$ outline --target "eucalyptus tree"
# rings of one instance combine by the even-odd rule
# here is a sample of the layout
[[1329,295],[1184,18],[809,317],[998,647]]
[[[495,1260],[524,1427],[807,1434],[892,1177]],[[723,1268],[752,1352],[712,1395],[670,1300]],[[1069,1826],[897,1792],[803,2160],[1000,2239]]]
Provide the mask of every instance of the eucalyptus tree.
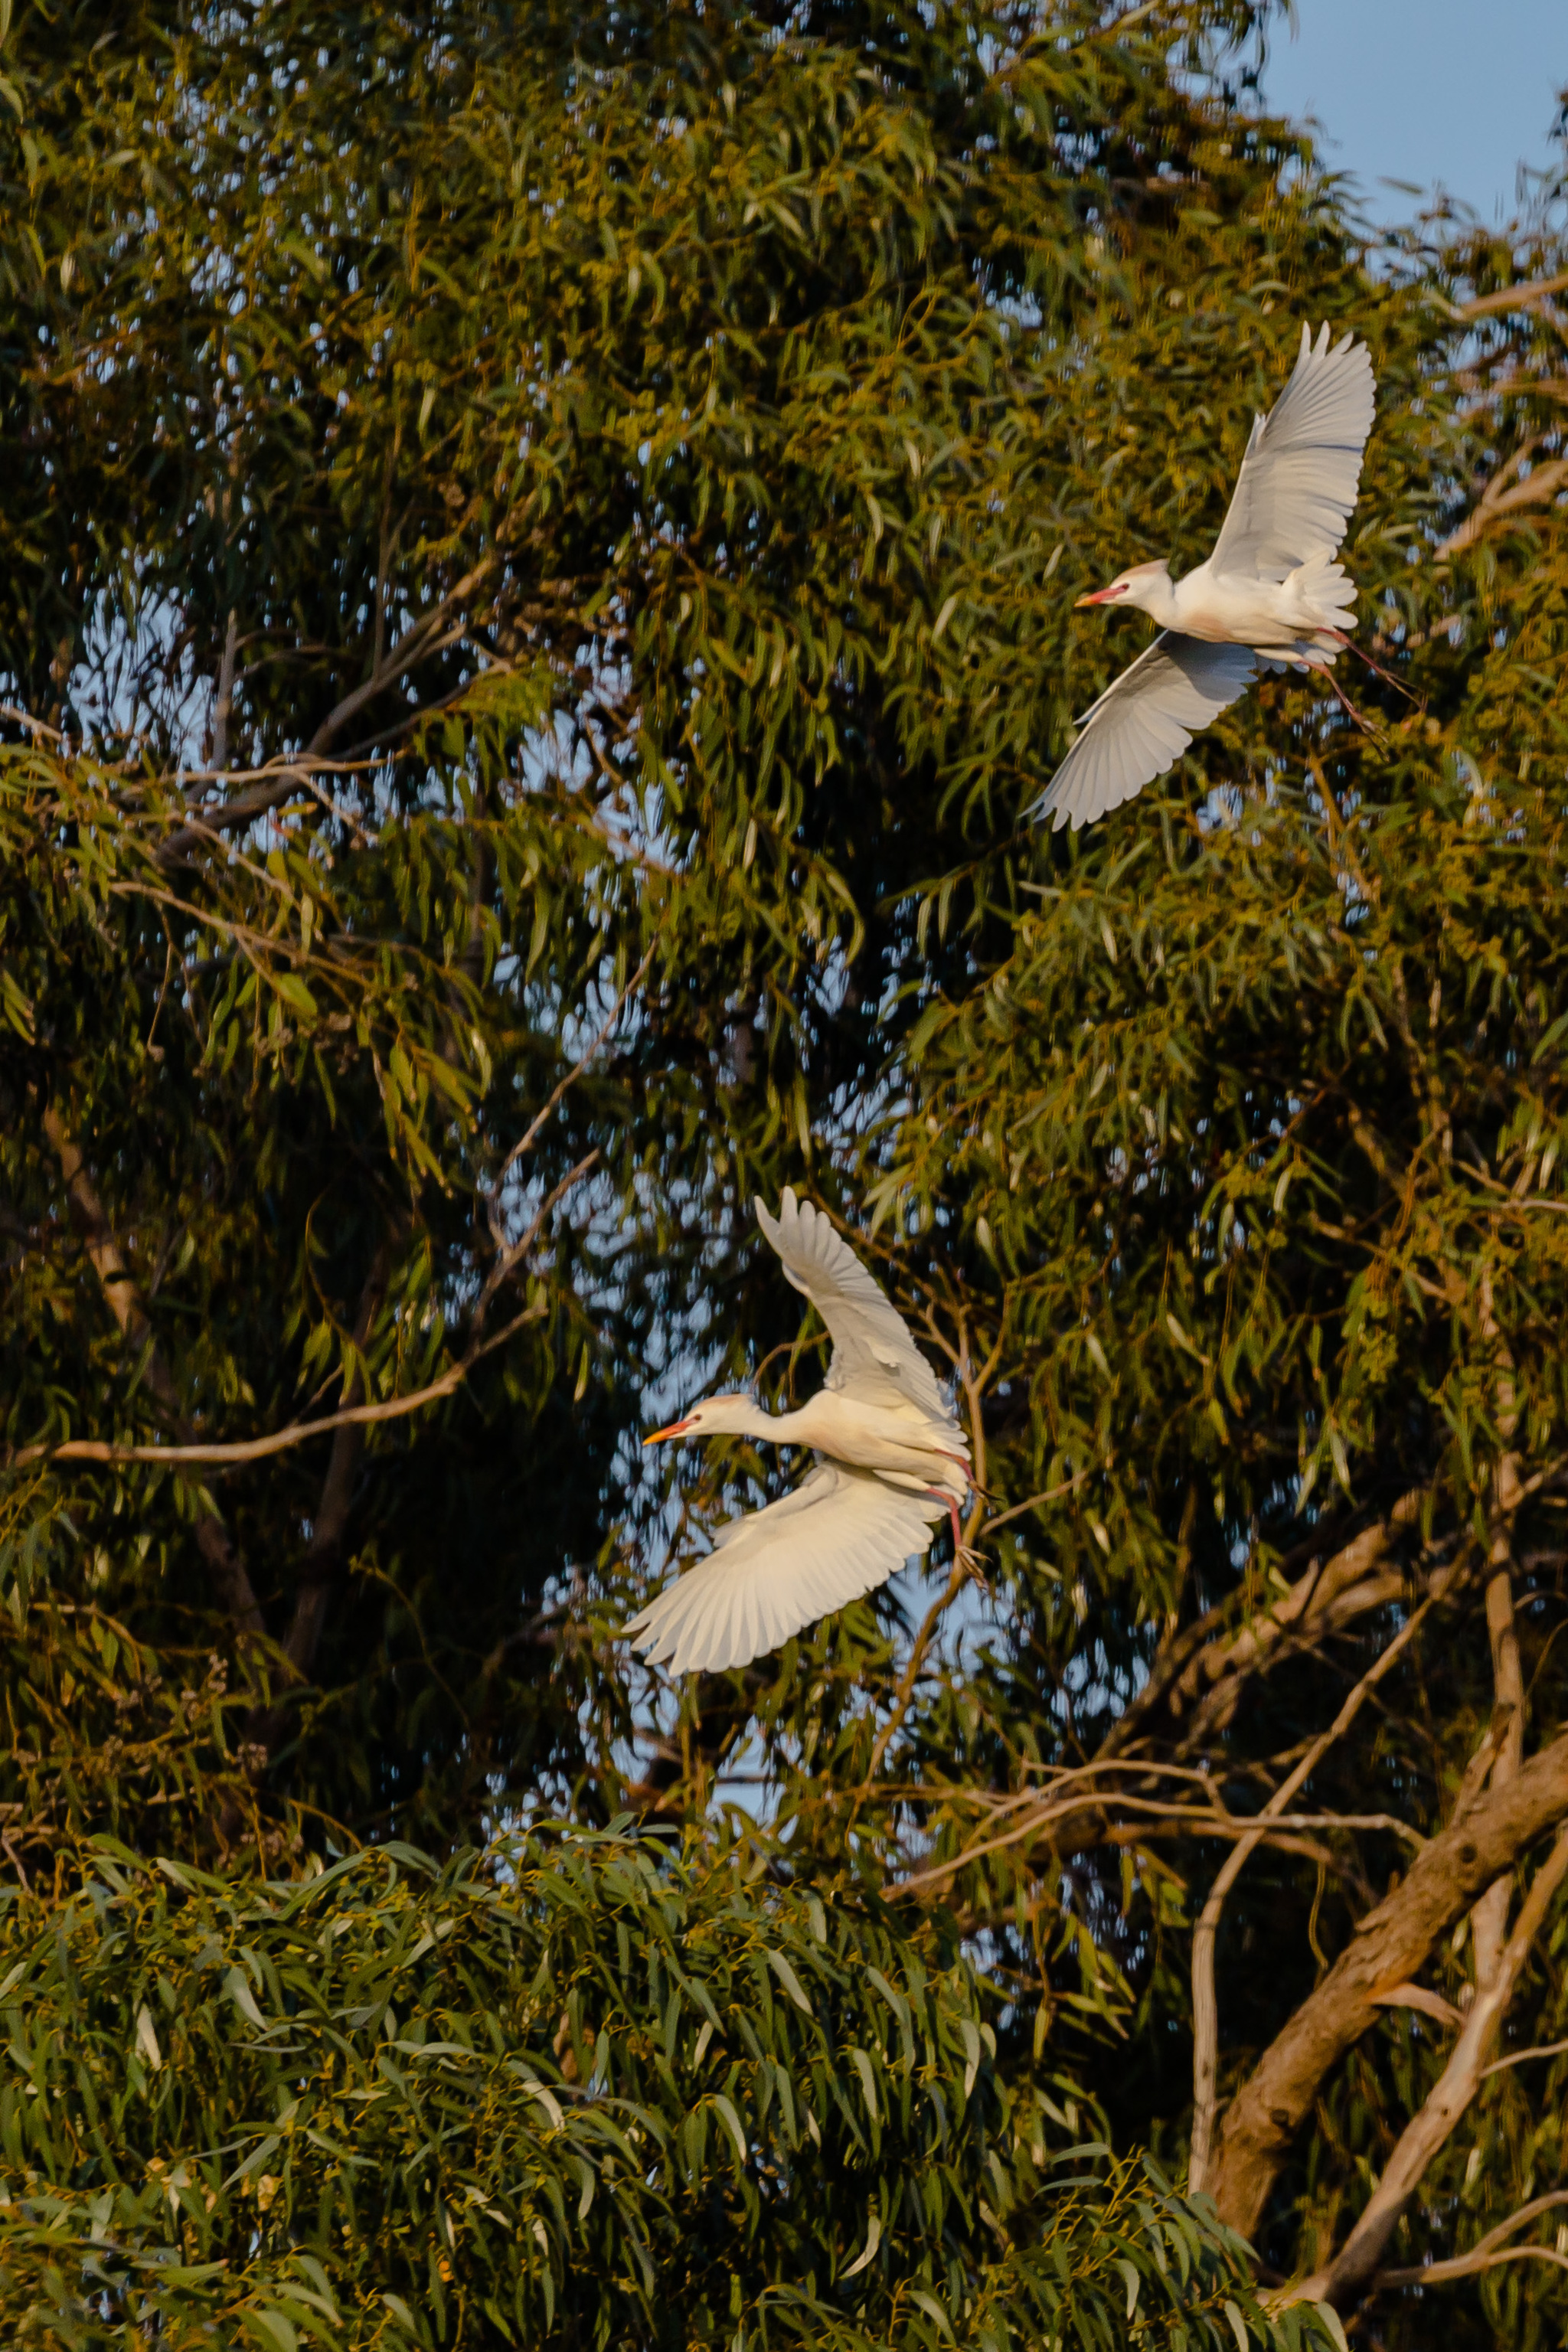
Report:
[[[299,0],[205,8],[18,10],[0,61],[9,566],[0,583],[5,1463],[6,2158],[0,2297],[21,2340],[455,2343],[749,2339],[1305,2343],[1371,2294],[1382,2340],[1515,2341],[1560,2331],[1562,1667],[1562,829],[1561,247],[1551,210],[1510,237],[1410,241],[1375,275],[1335,189],[1245,88],[1266,24],[1248,3],[580,10],[466,0],[386,15]],[[945,1557],[749,1670],[672,1692],[616,1643],[626,1614],[763,1473],[737,1446],[673,1503],[637,1466],[646,1396],[723,1370],[789,1391],[796,1317],[745,1238],[751,1196],[790,1181],[849,1223],[952,1387],[973,1450],[987,1598]],[[1307,317],[1368,341],[1381,400],[1349,547],[1375,660],[1365,737],[1310,681],[1270,682],[1119,819],[1052,843],[1028,819],[1070,728],[1131,642],[1069,617],[1111,554],[1194,555]]]

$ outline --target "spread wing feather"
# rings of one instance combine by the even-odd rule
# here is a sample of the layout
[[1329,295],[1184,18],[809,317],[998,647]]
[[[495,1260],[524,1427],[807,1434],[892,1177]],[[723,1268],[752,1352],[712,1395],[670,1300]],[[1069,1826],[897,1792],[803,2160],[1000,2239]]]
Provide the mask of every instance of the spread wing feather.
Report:
[[785,1188],[776,1221],[759,1199],[754,1207],[763,1232],[778,1255],[788,1280],[813,1303],[835,1342],[825,1386],[871,1403],[913,1405],[945,1425],[952,1420],[932,1370],[916,1347],[905,1323],[881,1288],[826,1216]]
[[1326,324],[1315,342],[1304,324],[1297,363],[1284,392],[1266,419],[1256,418],[1226,518],[1209,562],[1215,574],[1240,574],[1276,583],[1313,556],[1331,556],[1338,550],[1358,494],[1363,455],[1375,412],[1374,379],[1369,352],[1348,334],[1331,350]]
[[626,1629],[640,1651],[672,1673],[722,1671],[774,1651],[793,1634],[881,1584],[910,1558],[929,1549],[932,1525],[945,1514],[942,1503],[890,1487],[873,1473],[823,1459],[798,1487],[779,1501],[729,1523],[717,1537],[712,1552],[668,1585]]
[[1070,823],[1075,830],[1122,803],[1180,759],[1195,734],[1241,695],[1257,673],[1257,656],[1247,646],[1212,643],[1164,631],[1104,692],[1079,721],[1081,730],[1032,814],[1039,819],[1052,814],[1054,832]]

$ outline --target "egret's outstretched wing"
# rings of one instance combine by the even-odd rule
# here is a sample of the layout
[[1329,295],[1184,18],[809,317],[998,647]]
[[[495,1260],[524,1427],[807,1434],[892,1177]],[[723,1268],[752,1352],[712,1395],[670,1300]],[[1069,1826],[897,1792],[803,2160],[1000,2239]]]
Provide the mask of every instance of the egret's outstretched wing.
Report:
[[759,1199],[754,1205],[761,1228],[779,1256],[788,1279],[817,1309],[832,1336],[834,1347],[826,1386],[868,1402],[912,1404],[944,1424],[952,1419],[932,1370],[917,1349],[904,1321],[828,1218],[785,1188],[776,1221]]
[[786,1497],[731,1523],[721,1532],[711,1554],[674,1580],[625,1628],[639,1650],[671,1672],[718,1671],[742,1664],[778,1647],[795,1633],[872,1590],[930,1545],[931,1525],[945,1514],[942,1502],[894,1489],[872,1474],[826,1459]]
[[1052,814],[1054,832],[1070,822],[1075,830],[1121,804],[1176,761],[1197,732],[1240,696],[1256,674],[1257,657],[1249,647],[1211,643],[1165,631],[1104,692],[1080,720],[1080,731],[1032,813],[1038,819]]
[[1357,497],[1363,455],[1375,411],[1374,378],[1368,351],[1347,335],[1331,350],[1326,324],[1314,343],[1305,324],[1297,364],[1284,392],[1267,418],[1256,418],[1230,506],[1209,563],[1215,574],[1239,574],[1276,583],[1313,556],[1331,556],[1338,550]]

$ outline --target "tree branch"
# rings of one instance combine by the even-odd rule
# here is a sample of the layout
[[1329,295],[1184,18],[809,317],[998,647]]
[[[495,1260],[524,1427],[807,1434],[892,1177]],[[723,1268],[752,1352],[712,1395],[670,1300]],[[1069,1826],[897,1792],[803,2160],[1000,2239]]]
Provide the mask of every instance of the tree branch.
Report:
[[[1201,1912],[1194,1934],[1192,1961],[1194,2030],[1194,2117],[1188,2185],[1194,2194],[1206,2185],[1216,2104],[1218,2023],[1214,1967],[1215,1944],[1225,1899],[1259,1840],[1261,1832],[1237,1844],[1220,1870]],[[1415,1610],[1346,1698],[1332,1724],[1316,1739],[1263,1810],[1265,1822],[1281,1813],[1330,1748],[1348,1729],[1367,1696],[1392,1667],[1436,1602],[1430,1597]]]
[[36,1460],[154,1464],[176,1466],[185,1464],[237,1465],[267,1458],[328,1433],[405,1417],[456,1391],[477,1362],[529,1323],[540,1319],[545,1310],[539,1307],[519,1314],[500,1330],[470,1349],[437,1379],[418,1391],[378,1403],[357,1405],[310,1422],[292,1424],[256,1439],[226,1443],[194,1443],[163,1446],[119,1445],[97,1440],[67,1440],[55,1444],[42,1443],[16,1450],[5,1466],[15,1469]]
[[1526,1764],[1511,1785],[1489,1791],[1469,1814],[1430,1841],[1401,1882],[1356,1927],[1348,1948],[1266,2051],[1229,2107],[1221,2130],[1211,2190],[1223,2219],[1245,2234],[1251,2234],[1295,2132],[1310,2111],[1321,2082],[1377,2017],[1376,1996],[1384,1988],[1415,1977],[1439,1937],[1451,1930],[1479,1894],[1568,1814],[1568,1735],[1565,1731]]
[[275,777],[191,819],[167,837],[155,853],[155,863],[166,872],[183,863],[214,834],[241,828],[283,802],[294,789],[301,769],[328,750],[352,717],[393,684],[412,666],[454,640],[440,635],[444,620],[496,563],[494,556],[484,558],[432,607],[413,623],[384,660],[374,664],[371,677],[339,700],[317,728],[298,761]]
[[232,711],[238,646],[238,620],[237,609],[230,607],[211,721],[210,757],[214,766],[221,770],[226,764],[228,730]]
[[1550,2247],[1534,2245],[1500,2250],[1483,2257],[1473,2253],[1426,2265],[1394,2269],[1381,2273],[1372,2283],[1374,2289],[1418,2284],[1424,2286],[1454,2282],[1512,2261],[1541,2260],[1568,2272],[1568,2256]]
[[1457,318],[1468,320],[1490,314],[1526,308],[1568,288],[1568,272],[1500,289],[1485,296],[1475,298],[1460,305],[1451,306]]
[[1314,1561],[1283,1595],[1237,1632],[1224,1631],[1226,1612],[1222,1607],[1209,1612],[1173,1643],[1144,1687],[1123,1711],[1100,1753],[1124,1753],[1162,1706],[1168,1705],[1178,1718],[1187,1705],[1225,1678],[1243,1676],[1267,1666],[1289,1636],[1305,1644],[1331,1628],[1326,1621],[1331,1609],[1335,1627],[1394,1596],[1376,1572],[1400,1534],[1418,1521],[1426,1495],[1418,1488],[1400,1497],[1386,1516],[1363,1529],[1326,1562]]
[[[1497,1325],[1490,1274],[1483,1274],[1479,1291],[1479,1320],[1482,1337],[1498,1353],[1500,1360],[1494,1388],[1497,1427],[1504,1447],[1491,1479],[1492,1534],[1489,1553],[1485,1606],[1494,1683],[1494,1721],[1500,1731],[1491,1777],[1494,1788],[1517,1777],[1523,1755],[1525,1690],[1513,1606],[1511,1520],[1517,1507],[1521,1483],[1517,1456],[1510,1450],[1519,1419],[1513,1363]],[[1510,1877],[1505,1875],[1485,1893],[1472,1914],[1472,1952],[1478,1992],[1486,1990],[1501,1958],[1510,1893]]]
[[[341,1422],[334,1436],[319,1504],[301,1569],[291,1622],[282,1649],[295,1681],[309,1682],[325,1619],[328,1595],[348,1520],[354,1475],[363,1446],[363,1423]],[[384,1299],[390,1266],[390,1252],[384,1241],[376,1253],[362,1297],[353,1335],[355,1356],[343,1393],[352,1399],[363,1383],[362,1361]],[[271,1762],[289,1719],[288,1707],[276,1703],[253,1708],[246,1721],[242,1749],[249,1779],[258,1782]],[[226,1843],[233,1842],[241,1822],[239,1807],[231,1801],[223,1811],[218,1828]]]
[[1527,509],[1550,505],[1568,484],[1568,457],[1550,459],[1537,466],[1529,476],[1507,488],[1498,487],[1507,477],[1501,474],[1489,482],[1472,513],[1436,547],[1433,561],[1437,562],[1465,551],[1479,540],[1491,524],[1509,514]]
[[[1568,2205],[1568,2189],[1547,2192],[1528,2202],[1491,2230],[1464,2254],[1439,2263],[1381,2273],[1373,2284],[1377,2287],[1442,2282],[1472,2274],[1499,2258],[1497,2252],[1506,2239],[1547,2210]],[[1557,2254],[1553,2248],[1514,2248],[1505,2259],[1539,2255],[1568,2266],[1568,2257]]]
[[1568,2039],[1544,2045],[1538,2045],[1510,2053],[1493,2062],[1482,2070],[1482,2079],[1531,2060],[1558,2055],[1568,2051]]
[[1479,2089],[1489,2051],[1552,1899],[1568,1872],[1568,1830],[1560,1829],[1552,1852],[1536,1874],[1513,1931],[1495,1958],[1488,1981],[1480,1985],[1441,2077],[1399,2138],[1378,2185],[1333,2263],[1298,2290],[1302,2297],[1343,2307],[1360,2300],[1397,2224],[1434,2157],[1447,2142]]

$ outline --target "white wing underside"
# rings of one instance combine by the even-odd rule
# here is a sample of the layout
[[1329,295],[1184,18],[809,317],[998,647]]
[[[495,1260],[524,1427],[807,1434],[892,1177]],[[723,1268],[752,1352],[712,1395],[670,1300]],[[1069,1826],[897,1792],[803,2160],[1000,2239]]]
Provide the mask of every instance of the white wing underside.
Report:
[[639,1650],[672,1673],[723,1671],[776,1650],[794,1633],[878,1587],[910,1559],[929,1549],[932,1524],[945,1514],[942,1503],[893,1488],[874,1474],[824,1459],[790,1495],[723,1528],[708,1557],[677,1579],[626,1627]]
[[1257,673],[1259,659],[1250,647],[1196,639],[1164,631],[1111,685],[1082,717],[1079,733],[1035,809],[1037,818],[1054,813],[1053,832],[1070,823],[1075,830],[1121,804],[1183,756],[1194,736],[1243,693]]
[[1347,335],[1331,350],[1326,324],[1314,343],[1305,325],[1294,373],[1267,419],[1256,417],[1233,497],[1209,563],[1215,575],[1239,575],[1276,583],[1315,556],[1332,556],[1338,549],[1357,498],[1363,455],[1375,412],[1374,379],[1369,352]]
[[759,1223],[780,1259],[788,1280],[816,1307],[835,1343],[825,1387],[865,1402],[887,1406],[912,1405],[945,1426],[952,1419],[932,1370],[914,1344],[901,1317],[826,1216],[785,1188],[776,1221],[759,1199],[754,1205]]

